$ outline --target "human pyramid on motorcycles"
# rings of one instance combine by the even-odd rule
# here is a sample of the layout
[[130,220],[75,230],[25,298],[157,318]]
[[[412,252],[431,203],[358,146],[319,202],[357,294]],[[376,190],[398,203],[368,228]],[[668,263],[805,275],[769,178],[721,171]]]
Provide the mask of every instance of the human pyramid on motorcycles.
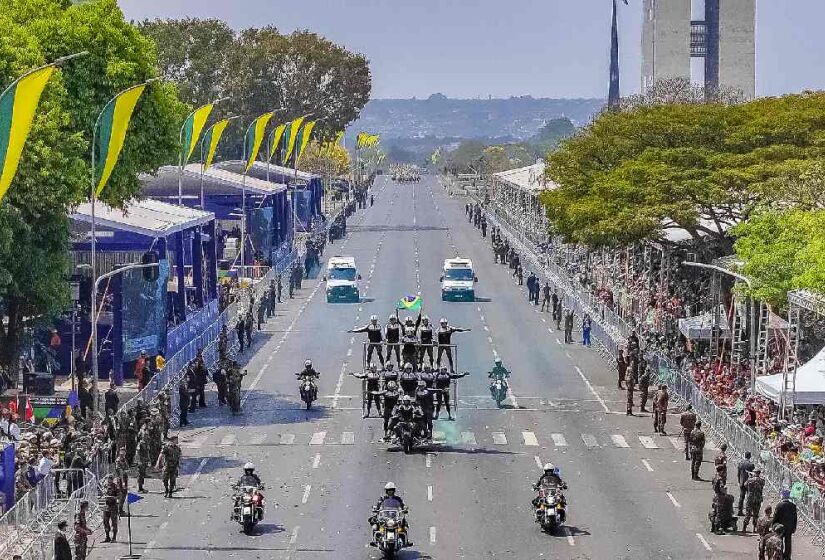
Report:
[[[386,327],[379,324],[377,315],[372,315],[368,324],[347,331],[353,333],[366,333],[368,337],[365,347],[365,371],[349,374],[364,381],[364,418],[370,417],[374,404],[378,417],[383,417],[384,440],[399,444],[408,454],[416,444],[431,442],[433,434],[433,420],[439,418],[442,407],[446,409],[449,420],[453,420],[451,397],[451,385],[456,380],[469,375],[468,372],[456,373],[452,334],[471,330],[451,325],[443,317],[439,322],[439,326],[434,328],[428,317],[419,313],[418,318],[406,317],[402,322],[396,314],[390,315]],[[372,360],[376,356],[381,368]],[[441,363],[446,356],[446,364]]]

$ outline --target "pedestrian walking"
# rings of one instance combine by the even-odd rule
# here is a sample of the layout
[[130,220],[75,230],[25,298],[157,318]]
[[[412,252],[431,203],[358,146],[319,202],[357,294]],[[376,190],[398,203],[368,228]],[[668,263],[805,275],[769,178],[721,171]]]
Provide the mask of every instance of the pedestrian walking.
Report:
[[636,374],[632,368],[631,368],[627,377],[626,382],[626,415],[633,416],[634,396],[635,386],[637,381]]
[[787,533],[785,527],[780,523],[774,523],[771,529],[772,531],[765,540],[765,560],[781,560],[789,558],[787,551],[783,551],[783,541],[786,542]]
[[253,319],[252,310],[252,306],[247,310],[247,314],[245,320],[245,324],[246,344],[247,348],[251,348],[252,334],[254,326]]
[[257,309],[257,330],[260,331],[262,330],[262,325],[266,316],[267,312],[267,308],[268,296],[266,292],[264,292],[259,305]]
[[103,542],[116,542],[117,538],[119,515],[119,490],[115,482],[114,478],[110,476],[105,490],[104,499],[103,524],[106,536]]
[[691,433],[690,438],[691,475],[692,480],[701,480],[699,473],[703,457],[703,453],[706,441],[705,434],[701,428],[702,424],[700,420],[697,420],[694,429]]
[[550,283],[546,281],[542,288],[542,300],[540,312],[545,312],[545,310],[551,310],[551,302],[552,304],[551,295],[551,289],[549,284]]
[[[747,483],[751,474],[756,467],[751,459],[751,451],[746,451],[742,460],[737,465],[737,480],[739,487],[738,516],[744,516],[743,509],[747,492]],[[754,519],[754,527],[756,523],[756,519]],[[758,507],[756,513],[758,517]]]
[[281,303],[282,289],[282,273],[278,273],[277,277],[276,278],[277,300],[278,303]]
[[654,432],[666,435],[665,428],[667,417],[667,411],[669,403],[669,393],[665,384],[660,384],[659,389],[654,396],[653,405],[654,410],[653,414],[654,428]]
[[648,412],[646,407],[649,396],[649,387],[651,379],[651,372],[649,368],[645,357],[643,356],[638,362],[638,373],[637,377],[640,393],[640,411],[644,413]]
[[[792,556],[792,537],[797,528],[797,506],[790,499],[790,491],[784,488],[781,493],[781,501],[774,507],[773,520],[773,524],[781,524],[783,531],[781,534],[784,543],[782,560],[790,560]],[[766,549],[766,555],[770,549],[770,545]],[[767,557],[773,560],[769,554]]]
[[212,378],[216,385],[218,401],[219,406],[226,405],[227,385],[226,370],[222,365],[213,373]]
[[616,363],[618,379],[617,384],[617,389],[623,389],[623,384],[625,380],[627,369],[627,363],[624,356],[622,348],[619,346],[617,349],[617,354]]
[[582,345],[589,347],[591,346],[591,337],[590,339],[592,325],[592,321],[588,313],[584,313],[582,320]]

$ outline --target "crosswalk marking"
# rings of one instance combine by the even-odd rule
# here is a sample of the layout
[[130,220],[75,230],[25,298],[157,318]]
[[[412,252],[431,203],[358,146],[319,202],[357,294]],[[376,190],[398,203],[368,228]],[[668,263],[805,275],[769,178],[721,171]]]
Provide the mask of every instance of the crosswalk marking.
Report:
[[623,448],[628,448],[629,445],[623,435],[618,434],[614,435],[611,435],[611,439],[616,447]]
[[312,436],[310,440],[309,445],[323,445],[326,435],[326,431],[322,431],[318,432],[315,432]]
[[461,440],[463,444],[476,445],[476,440],[475,436],[473,432],[461,432]]
[[683,443],[679,441],[677,437],[671,436],[667,438],[671,443],[675,449],[679,450],[683,450],[684,448]]
[[656,443],[651,437],[647,436],[638,436],[638,438],[642,444],[646,449],[659,449],[659,447]]
[[295,439],[295,435],[293,434],[281,434],[280,437],[280,445],[290,445],[294,444]]
[[237,437],[235,433],[231,433],[226,435],[221,439],[219,446],[229,446],[233,445],[236,441]]
[[493,432],[492,435],[493,440],[494,444],[499,445],[505,445],[507,444],[507,440],[506,435],[502,432]]
[[567,446],[567,442],[563,434],[557,433],[552,433],[551,437],[555,446],[558,447],[563,447]]
[[341,439],[341,444],[344,445],[353,445],[355,442],[355,436],[354,432],[343,432]]
[[581,438],[587,448],[594,448],[599,446],[598,442],[594,436],[590,434],[581,434]]
[[538,441],[535,435],[532,431],[523,431],[522,434],[525,446],[539,446]]
[[262,445],[266,438],[266,434],[264,433],[256,433],[251,436],[249,441],[249,445]]

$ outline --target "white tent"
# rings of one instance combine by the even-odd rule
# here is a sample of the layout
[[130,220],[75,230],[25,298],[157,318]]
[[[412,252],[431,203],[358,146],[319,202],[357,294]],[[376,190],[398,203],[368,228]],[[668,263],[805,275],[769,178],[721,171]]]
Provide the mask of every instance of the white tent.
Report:
[[[686,337],[693,340],[710,339],[713,325],[713,313],[709,311],[699,315],[678,319],[678,326],[681,333]],[[720,310],[719,325],[721,338],[729,338],[730,334],[730,330],[723,307],[720,304]]]
[[[798,368],[796,372],[795,393],[793,397],[794,405],[808,405],[825,404],[825,347],[816,356]],[[756,391],[776,402],[779,400],[783,382],[783,373],[759,377],[756,380]]]

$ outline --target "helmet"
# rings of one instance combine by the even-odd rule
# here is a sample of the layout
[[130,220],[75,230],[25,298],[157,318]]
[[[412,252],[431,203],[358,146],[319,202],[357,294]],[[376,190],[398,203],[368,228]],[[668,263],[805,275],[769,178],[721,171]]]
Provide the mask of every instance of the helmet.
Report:
[[411,363],[408,362],[404,364],[404,371],[407,372],[412,371],[413,367]]
[[495,364],[497,365],[501,365],[502,363],[502,359],[497,357],[496,359],[495,357]]
[[391,314],[388,318],[390,322],[394,322],[397,321],[397,317],[395,315]]
[[378,320],[378,316],[374,314],[372,316],[371,314],[370,321],[373,322],[377,322]]
[[397,388],[397,383],[394,381],[389,381],[387,384],[387,388],[389,389],[393,389],[393,390]]
[[422,317],[422,322],[426,322],[425,323],[429,322],[429,317],[425,315],[423,316]]
[[387,482],[385,486],[385,492],[389,495],[394,495],[394,494],[396,490],[396,485],[392,482]]
[[369,368],[370,371],[377,371],[377,367],[375,363],[370,363]]
[[392,362],[388,362],[385,367],[387,371],[392,371],[394,367],[394,365]]
[[555,467],[552,463],[548,463],[544,465],[543,470],[547,473],[553,472],[555,471]]
[[448,323],[447,319],[442,317],[439,322],[442,325],[446,325]]
[[253,463],[252,462],[248,462],[244,465],[243,470],[246,471],[254,471],[255,467]]
[[306,361],[305,359],[304,366],[308,368],[311,367],[312,367],[312,361],[308,359]]
[[410,316],[406,316],[404,320],[405,324],[409,325],[414,323],[411,317]]
[[418,386],[421,387],[425,387],[426,385],[426,381],[422,380],[419,380],[418,382]]
[[404,395],[404,396],[402,399],[403,402],[407,404],[409,404],[413,401],[412,397],[408,395]]
[[447,366],[440,366],[439,371],[439,372],[446,373],[448,369]]

